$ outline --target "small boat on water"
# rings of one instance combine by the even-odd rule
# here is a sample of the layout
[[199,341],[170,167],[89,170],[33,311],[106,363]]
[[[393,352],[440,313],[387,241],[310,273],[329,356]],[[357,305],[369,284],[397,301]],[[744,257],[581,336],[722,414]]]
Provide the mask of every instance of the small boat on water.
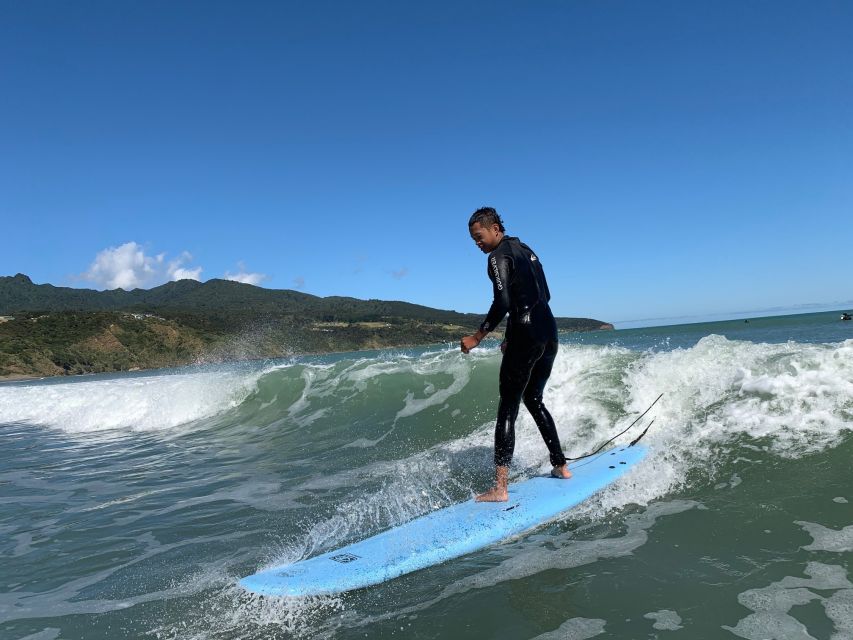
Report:
[[843,314],[842,312],[841,319],[843,321],[850,321],[851,319],[851,314],[846,312],[844,312]]

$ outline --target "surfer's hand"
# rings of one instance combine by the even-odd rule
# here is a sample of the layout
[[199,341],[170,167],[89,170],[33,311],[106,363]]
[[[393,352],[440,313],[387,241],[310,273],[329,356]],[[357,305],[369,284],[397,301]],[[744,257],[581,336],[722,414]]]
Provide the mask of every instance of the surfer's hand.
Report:
[[474,335],[469,335],[471,336],[466,336],[461,339],[461,351],[466,354],[470,352],[470,350],[478,346],[480,340]]
[[507,341],[505,340],[503,340],[500,345],[500,349],[502,353],[505,353],[507,346]]

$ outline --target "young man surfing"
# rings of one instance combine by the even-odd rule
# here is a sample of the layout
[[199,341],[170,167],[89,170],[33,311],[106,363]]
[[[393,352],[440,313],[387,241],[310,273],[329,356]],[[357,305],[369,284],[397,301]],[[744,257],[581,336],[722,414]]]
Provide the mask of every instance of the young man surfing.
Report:
[[509,314],[500,373],[500,400],[495,431],[495,486],[477,497],[477,501],[499,502],[508,500],[508,474],[515,443],[515,422],[522,400],[534,419],[549,450],[553,477],[570,478],[553,419],[543,403],[543,394],[558,348],[556,323],[549,306],[550,294],[541,264],[531,249],[517,238],[507,236],[500,216],[493,208],[485,207],[474,212],[469,221],[469,234],[480,250],[488,254],[487,271],[493,286],[493,301],[486,318],[476,333],[461,339],[461,351],[467,354]]

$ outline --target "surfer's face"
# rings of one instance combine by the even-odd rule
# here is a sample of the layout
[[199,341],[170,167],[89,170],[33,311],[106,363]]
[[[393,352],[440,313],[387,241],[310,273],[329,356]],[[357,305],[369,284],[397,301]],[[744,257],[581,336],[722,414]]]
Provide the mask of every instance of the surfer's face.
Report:
[[490,226],[484,226],[476,222],[469,227],[469,234],[479,249],[485,253],[489,253],[497,247],[503,237],[503,232],[501,232],[498,225],[494,224]]

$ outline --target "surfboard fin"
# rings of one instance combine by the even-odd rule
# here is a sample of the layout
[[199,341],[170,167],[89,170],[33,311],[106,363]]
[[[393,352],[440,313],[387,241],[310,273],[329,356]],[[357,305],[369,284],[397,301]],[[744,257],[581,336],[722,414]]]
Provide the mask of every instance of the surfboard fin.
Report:
[[631,447],[635,445],[645,436],[649,429],[652,425],[656,419],[652,419],[652,420],[639,436],[628,445]]

